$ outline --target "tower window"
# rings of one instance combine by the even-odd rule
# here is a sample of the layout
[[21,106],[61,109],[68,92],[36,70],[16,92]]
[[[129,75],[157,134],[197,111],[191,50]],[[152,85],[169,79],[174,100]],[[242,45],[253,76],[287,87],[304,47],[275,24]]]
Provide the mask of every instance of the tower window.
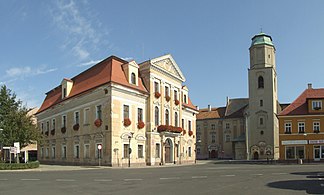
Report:
[[264,80],[262,76],[259,76],[258,79],[258,88],[264,88]]
[[263,100],[260,100],[260,107],[263,107]]

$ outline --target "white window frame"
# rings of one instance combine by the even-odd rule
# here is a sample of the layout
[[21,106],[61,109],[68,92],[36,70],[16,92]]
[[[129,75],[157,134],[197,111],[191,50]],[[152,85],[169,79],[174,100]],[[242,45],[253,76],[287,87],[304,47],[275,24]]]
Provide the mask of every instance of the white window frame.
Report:
[[291,134],[292,132],[292,123],[290,122],[285,122],[284,125],[284,133]]
[[[74,124],[80,124],[80,111],[75,111],[74,114]],[[77,120],[77,116],[76,118],[77,115],[78,113],[78,122]]]
[[155,146],[155,158],[161,158],[161,144],[160,143],[156,143]]
[[[313,121],[313,131],[315,132],[316,131],[320,132],[320,121]],[[317,128],[318,128],[318,129],[317,130]]]
[[322,101],[320,100],[313,100],[312,103],[312,110],[321,110],[322,108]]
[[305,122],[298,122],[298,133],[305,133]]
[[[73,149],[74,153],[74,158],[76,159],[80,159],[80,145],[78,144],[74,144],[74,151]],[[78,147],[78,151],[77,149]]]
[[[138,158],[140,159],[144,158],[144,151],[145,149],[143,144],[138,144],[137,146],[138,148],[138,152],[137,150],[138,154]],[[140,157],[139,150],[140,146],[142,146],[142,153]]]
[[[102,105],[100,104],[98,105],[96,105],[96,119],[101,119],[102,120],[103,111],[102,110]],[[100,112],[101,110],[100,115],[102,116],[99,117],[98,111],[99,111],[98,107],[99,108],[100,107]]]
[[[62,159],[67,159],[67,146],[68,145],[64,144],[62,146]],[[65,148],[65,149],[64,150],[64,148]]]
[[[67,115],[62,115],[62,122],[61,127],[67,127]],[[64,117],[65,119],[65,125],[64,122]]]
[[90,112],[90,108],[88,107],[83,109],[85,110],[82,112],[84,112],[83,121],[84,124],[89,124],[89,116],[88,116]]

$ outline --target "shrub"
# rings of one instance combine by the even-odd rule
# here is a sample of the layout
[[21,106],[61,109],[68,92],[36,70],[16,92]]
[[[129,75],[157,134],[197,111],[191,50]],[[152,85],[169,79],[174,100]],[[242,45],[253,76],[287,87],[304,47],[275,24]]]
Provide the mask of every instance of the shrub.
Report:
[[38,168],[40,164],[39,161],[32,161],[34,162],[22,163],[0,163],[0,170],[14,170],[25,169],[29,169]]

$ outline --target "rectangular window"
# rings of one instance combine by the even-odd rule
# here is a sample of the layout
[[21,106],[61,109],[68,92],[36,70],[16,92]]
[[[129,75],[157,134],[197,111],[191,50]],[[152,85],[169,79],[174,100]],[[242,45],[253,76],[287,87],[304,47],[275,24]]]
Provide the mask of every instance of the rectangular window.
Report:
[[90,124],[89,121],[89,116],[90,108],[85,108],[84,111],[84,124]]
[[81,156],[79,156],[80,152],[79,149],[79,145],[75,145],[74,148],[74,158],[78,158],[77,159]]
[[62,127],[66,127],[67,122],[67,118],[66,115],[63,115],[62,118]]
[[304,133],[305,131],[305,122],[298,122],[298,132],[300,133]]
[[90,158],[90,145],[89,144],[85,144],[84,147],[84,158]]
[[199,148],[197,148],[197,154],[200,154],[201,153],[201,149]]
[[75,115],[74,119],[75,121],[74,120],[75,124],[79,124],[79,112],[75,112],[74,115]]
[[167,86],[165,86],[165,97],[168,97],[169,95],[169,87]]
[[47,121],[46,124],[46,131],[49,131],[50,129],[49,121]]
[[40,153],[41,158],[44,158],[44,149],[45,148],[41,147],[41,155]]
[[215,130],[216,128],[215,124],[212,124],[211,127],[212,130]]
[[316,133],[320,132],[320,122],[313,122],[313,131]]
[[160,158],[160,144],[158,143],[156,143],[155,150],[155,158]]
[[305,157],[305,151],[304,146],[287,146],[285,149],[286,155],[286,159],[299,159],[297,158],[304,159]]
[[63,145],[62,148],[62,158],[65,159],[67,158],[67,149],[66,145]]
[[143,153],[143,145],[138,145],[138,158],[144,158]]
[[56,150],[55,152],[55,146],[52,146],[52,154],[51,156],[54,160],[55,158],[55,154]]
[[191,147],[188,147],[188,156],[191,157],[192,156]]
[[124,105],[123,108],[123,113],[124,119],[129,118],[129,106],[128,105]]
[[312,101],[312,110],[321,110],[322,108],[322,101]]
[[142,108],[138,108],[138,121],[143,121],[143,109]]
[[185,126],[184,128],[185,124],[184,119],[182,119],[182,127],[184,130]]
[[55,119],[56,118],[52,119],[52,129],[55,130],[56,126],[56,120]]
[[230,124],[228,123],[226,123],[226,129],[229,129],[230,128]]
[[285,134],[291,134],[292,125],[291,122],[287,122],[287,124],[286,122],[284,126],[285,130]]
[[129,144],[124,144],[123,147],[123,158],[129,158]]
[[159,83],[155,81],[154,84],[154,92],[159,92],[160,91],[159,88]]
[[[214,143],[216,142],[216,137],[217,136],[213,135],[212,136],[211,142]],[[197,135],[197,137],[198,137],[198,136]],[[199,137],[200,137],[200,136],[199,135]]]
[[191,121],[188,121],[188,130],[191,131]]
[[188,96],[184,95],[184,103],[187,103],[187,97]]
[[263,100],[260,100],[260,107],[263,107]]
[[49,148],[47,146],[45,153],[45,157],[48,158],[49,156]]
[[178,94],[177,90],[174,90],[174,100],[178,100]]
[[63,88],[63,98],[65,98],[67,94],[67,89],[65,88]]
[[286,147],[286,159],[295,159],[295,147]]
[[102,107],[103,106],[100,105],[96,106],[96,119],[102,119]]
[[43,133],[44,131],[44,123],[41,123],[41,129]]

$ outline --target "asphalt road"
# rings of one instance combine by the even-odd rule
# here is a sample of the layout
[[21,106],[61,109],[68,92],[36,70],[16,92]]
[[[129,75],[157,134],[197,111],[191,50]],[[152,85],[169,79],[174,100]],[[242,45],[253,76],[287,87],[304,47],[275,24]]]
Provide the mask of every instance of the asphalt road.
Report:
[[308,165],[258,165],[236,164],[216,164],[212,162],[211,163],[185,166],[173,166],[153,168],[126,168],[122,169],[104,168],[52,169],[51,168],[28,171],[0,171],[0,194],[13,195],[27,195],[31,194],[35,195],[39,194],[43,195],[60,194],[76,195],[89,194],[130,194],[134,195],[139,194],[143,195],[174,194],[247,194],[311,194],[324,194],[324,164]]

